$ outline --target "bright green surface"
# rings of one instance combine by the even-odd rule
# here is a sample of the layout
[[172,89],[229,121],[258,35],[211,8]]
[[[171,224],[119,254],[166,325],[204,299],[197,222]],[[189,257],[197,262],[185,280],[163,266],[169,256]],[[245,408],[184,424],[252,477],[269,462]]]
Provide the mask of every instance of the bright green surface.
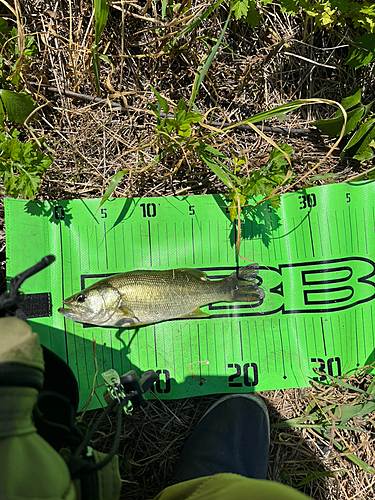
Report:
[[[267,202],[251,213],[243,224],[242,256],[259,263],[266,298],[261,306],[216,304],[202,309],[213,314],[212,318],[168,321],[134,330],[83,326],[63,318],[56,310],[62,306],[62,300],[95,281],[110,274],[137,269],[162,269],[188,267],[204,269],[211,278],[229,275],[236,267],[234,231],[221,196],[204,196],[132,199],[110,199],[96,215],[99,200],[80,200],[46,203],[6,199],[7,273],[10,278],[52,252],[56,257],[56,263],[24,283],[23,292],[30,293],[52,291],[53,317],[31,320],[43,343],[69,362],[79,381],[82,405],[87,400],[94,376],[93,338],[97,339],[97,359],[100,373],[113,367],[121,374],[131,369],[142,372],[148,369],[160,370],[160,382],[156,387],[157,396],[169,399],[213,393],[257,391],[305,386],[315,374],[314,368],[321,367],[335,376],[374,361],[375,236],[374,182],[348,185],[332,185],[283,196],[281,206],[276,213]],[[91,407],[100,405],[95,398]]]

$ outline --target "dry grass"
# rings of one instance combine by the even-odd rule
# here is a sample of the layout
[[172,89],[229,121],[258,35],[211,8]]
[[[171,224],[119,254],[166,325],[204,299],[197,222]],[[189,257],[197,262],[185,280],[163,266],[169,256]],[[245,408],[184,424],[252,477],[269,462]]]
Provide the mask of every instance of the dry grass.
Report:
[[[208,4],[193,1],[190,10],[167,20],[161,20],[161,2],[134,3],[127,0],[113,2],[100,50],[109,56],[115,67],[102,62],[101,83],[104,102],[96,103],[81,97],[72,98],[64,95],[64,89],[90,96],[96,95],[91,64],[91,48],[94,37],[91,5],[83,2],[57,2],[21,0],[24,33],[33,33],[40,52],[22,76],[25,87],[43,107],[33,123],[35,133],[46,138],[48,144],[54,151],[54,163],[45,175],[38,195],[39,199],[102,197],[107,180],[119,170],[128,170],[113,196],[163,196],[225,192],[225,188],[213,173],[193,154],[186,160],[176,153],[151,167],[147,167],[158,153],[160,147],[154,130],[155,122],[146,101],[155,99],[150,90],[150,83],[172,102],[189,99],[197,67],[208,50],[202,40],[212,48],[221,31],[227,15],[227,8],[222,7],[205,20],[192,34],[180,39],[173,50],[163,54],[163,47],[177,33]],[[254,30],[240,22],[231,22],[221,47],[199,91],[196,104],[200,112],[209,113],[213,120],[225,123],[235,122],[293,99],[318,97],[339,100],[358,83],[363,89],[364,102],[369,102],[373,97],[374,76],[369,69],[354,72],[343,65],[350,41],[356,37],[352,29],[313,32],[313,21],[288,17],[270,6],[261,25]],[[152,497],[166,485],[182,447],[198,420],[217,396],[151,403],[125,420],[119,453],[122,465],[123,497],[138,500]],[[372,498],[375,478],[350,462],[311,429],[298,430],[273,430],[269,472],[269,479],[281,481],[280,473],[297,483],[305,478],[303,471],[332,471],[332,476],[312,480],[301,489],[317,500]],[[352,396],[342,388],[316,388],[262,393],[268,405],[272,423],[301,415],[312,399],[335,400],[341,405],[347,404]],[[268,132],[274,140],[286,142],[294,147],[294,170],[297,176],[306,172],[324,156],[331,143],[318,135]],[[236,154],[246,153],[251,169],[265,165],[270,147],[251,131],[235,130],[232,147]],[[362,419],[354,425],[366,429],[367,433],[336,431],[336,439],[341,439],[364,461],[375,466],[371,419]],[[332,110],[321,105],[302,109],[281,125],[286,129],[306,127],[311,119],[328,117]],[[330,170],[338,174],[338,183],[369,166],[340,161],[337,152],[320,169],[320,174]],[[101,451],[109,448],[114,430],[109,420],[96,438],[96,445]],[[221,145],[222,137],[217,136],[215,146],[230,154],[230,147]],[[362,374],[357,381],[364,387],[370,383],[370,376]],[[4,234],[2,230],[0,252],[5,250]],[[55,87],[58,91],[47,91],[43,85]],[[111,101],[123,108],[110,108]],[[28,131],[24,129],[23,138],[28,138]],[[279,121],[269,123],[280,128]],[[4,260],[1,264],[4,277]]]
[[[336,429],[328,439],[322,438],[313,428],[295,429],[272,429],[268,479],[296,485],[310,475],[325,473],[329,475],[310,480],[299,489],[316,500],[353,499],[371,499],[375,482],[375,476],[365,472],[346,458],[346,453],[339,453],[331,443],[331,437],[348,447],[350,451],[370,465],[375,466],[375,459],[373,450],[375,442],[373,420],[368,416],[363,418],[356,417],[346,425],[360,429],[356,431]],[[151,498],[167,485],[184,444],[199,420],[210,406],[220,395],[171,401],[158,401],[148,402],[146,407],[136,410],[133,415],[124,418],[122,436],[119,451],[123,484],[122,498],[140,499]],[[305,414],[307,406],[313,402],[322,408],[333,405],[339,407],[358,403],[358,393],[340,386],[326,386],[315,384],[311,388],[264,392],[260,394],[267,403],[272,425]],[[114,431],[114,418],[108,419],[101,432],[96,435],[95,446],[102,451],[108,450],[112,442]],[[374,378],[362,370],[347,378],[346,382],[356,387],[366,389]],[[85,420],[95,419],[98,413],[93,411]]]

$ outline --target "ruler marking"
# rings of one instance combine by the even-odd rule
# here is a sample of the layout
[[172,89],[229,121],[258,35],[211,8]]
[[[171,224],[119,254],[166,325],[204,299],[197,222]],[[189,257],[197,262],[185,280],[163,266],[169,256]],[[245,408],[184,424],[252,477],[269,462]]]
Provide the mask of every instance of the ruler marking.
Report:
[[361,306],[362,323],[362,329],[363,339],[364,353],[366,353],[367,352],[366,347],[365,328],[364,309],[363,307],[362,307]]
[[170,267],[169,252],[170,254],[169,249],[169,240],[168,236],[169,232],[168,231],[168,227],[167,223],[165,224],[166,228],[166,234],[165,232],[166,238],[167,254],[167,261],[168,267]]
[[357,362],[357,367],[359,367],[359,350],[358,337],[358,333],[357,316],[355,308],[354,311],[354,316],[355,322],[354,320],[355,326],[355,338],[356,344]]
[[299,329],[297,323],[297,319],[295,316],[295,329],[296,335],[297,345],[298,361],[300,369],[301,369],[301,363],[300,348],[300,344],[298,335],[299,331]]
[[302,234],[302,236],[300,240],[302,241],[304,251],[304,255],[305,259],[307,257],[306,240],[307,239],[305,236],[305,226],[304,222],[306,218],[306,216],[301,216],[300,226]]
[[265,344],[266,358],[266,362],[267,372],[269,373],[269,358],[267,345],[266,334],[264,320],[262,321],[263,331],[263,336]]
[[[124,265],[124,269],[126,269],[126,249],[127,247],[125,243],[124,232],[124,228],[122,224],[121,227],[122,232],[123,248],[123,253]],[[133,243],[131,240],[131,245],[133,245]]]
[[201,359],[200,339],[200,333],[199,324],[197,324],[197,328],[198,344],[198,359],[199,363],[198,364],[199,368],[199,372],[200,376],[199,375],[200,381],[202,378],[202,373],[201,368],[202,364],[200,363]]
[[[171,342],[172,346],[173,365],[173,373],[175,380],[176,378],[176,371],[175,354],[175,342]],[[174,338],[173,325],[172,323],[171,328],[171,338]]]
[[278,322],[279,328],[280,339],[281,345],[281,351],[283,370],[283,374],[284,372],[283,379],[285,380],[287,378],[285,370],[284,350],[283,346],[283,342],[281,328],[281,322],[280,318]]
[[[113,227],[112,229],[113,241],[114,257],[115,269],[117,269],[117,256],[116,233],[116,228]],[[124,245],[122,248],[124,249]]]
[[95,226],[95,232],[96,248],[97,264],[97,269],[99,269],[99,250],[98,237],[97,226]]
[[195,264],[195,255],[194,234],[194,221],[195,220],[191,219],[191,229],[192,247],[192,254],[193,264]]
[[155,366],[158,367],[157,349],[156,334],[156,327],[154,324],[153,328],[154,332],[154,344],[155,360]]
[[234,340],[233,330],[233,326],[231,321],[230,323],[231,338],[232,344],[232,356],[234,359],[235,355]]
[[[346,235],[347,233],[345,219],[345,212],[343,209],[343,220],[344,234]],[[346,237],[342,239],[345,241],[346,251],[347,253],[348,251],[348,237],[347,239]],[[339,238],[340,240],[340,233],[338,233]]]
[[159,262],[159,266],[161,266],[161,254],[160,247],[161,249],[160,238],[160,233],[159,224],[157,221],[156,225],[157,233],[157,243]]
[[216,325],[215,322],[213,326],[214,328],[214,335],[213,333],[214,341],[215,358],[215,362],[216,372],[218,371],[218,361],[216,345],[217,345],[216,340]]
[[147,224],[148,222],[148,228],[149,246],[149,252],[150,262],[150,266],[151,268],[153,264],[152,259],[152,246],[151,231],[150,222],[148,219]]
[[348,206],[349,223],[350,231],[351,249],[352,253],[354,251],[353,244],[353,236],[352,232],[353,230],[352,226],[351,213],[350,206]]
[[82,271],[82,262],[81,241],[80,230],[80,226],[77,226],[78,241],[78,245],[79,263],[79,267],[81,273]]
[[328,213],[327,212],[325,213],[326,217],[326,225],[328,237],[328,239],[330,250],[331,255],[333,256],[333,252],[331,236],[329,221]]
[[294,364],[292,361],[292,349],[290,335],[289,326],[289,322],[290,321],[286,320],[286,328],[288,340],[289,350],[290,365],[291,369],[293,375],[295,380],[297,381],[297,378],[294,369]]
[[144,260],[143,243],[142,231],[142,227],[143,226],[139,225],[139,229],[140,243],[141,259],[142,263],[142,268],[144,265]]
[[323,243],[322,239],[321,230],[318,217],[317,215],[317,224],[319,236],[320,241],[321,255],[323,256],[324,254]]
[[251,356],[251,344],[250,333],[249,324],[250,323],[246,322],[247,326],[247,330],[249,345],[249,360],[252,361]]
[[358,225],[357,212],[356,208],[354,208],[354,212],[355,224],[356,229],[357,245],[357,251],[360,252],[360,245],[359,238]]
[[[71,231],[69,231],[69,262],[72,263],[72,252],[71,235]],[[70,270],[70,282],[72,286],[73,280],[73,266],[71,265],[69,266]]]
[[133,266],[134,269],[135,265],[135,262],[134,245],[135,247],[134,242],[133,230],[133,226],[131,223],[130,228],[131,239],[132,249]]
[[186,245],[186,241],[185,228],[185,224],[186,223],[182,222],[183,236],[184,255],[184,261],[185,265],[187,264],[187,260]]
[[340,242],[341,236],[339,231],[338,220],[337,212],[335,209],[335,219],[337,234],[337,241],[339,249],[339,254],[341,254],[341,249]]
[[332,316],[329,317],[329,318],[331,330],[332,344],[333,353],[335,353],[335,348],[334,335],[333,331]]
[[182,329],[180,329],[180,335],[181,353],[181,358],[183,370],[183,374],[185,370],[184,348],[183,350],[183,340]]
[[271,323],[270,328],[271,333],[272,331],[272,335],[273,349],[274,353],[275,369],[275,373],[277,370],[277,361],[276,348],[275,339],[275,335],[273,335],[273,332],[272,317],[270,323]]
[[243,356],[243,352],[242,335],[241,327],[241,323],[240,320],[238,323],[239,327],[239,331],[240,345],[241,353],[241,357],[242,363],[244,359]]
[[208,222],[208,234],[209,250],[210,260],[210,264],[212,264],[212,253],[211,236],[211,228],[210,219]]
[[312,250],[312,256],[315,257],[314,244],[312,230],[310,215],[310,213],[309,211],[307,215],[308,221],[310,236],[310,238]]
[[108,254],[107,241],[106,224],[104,220],[103,222],[104,234],[105,250],[106,268],[108,271]]
[[364,229],[365,245],[366,251],[366,255],[368,255],[368,248],[367,233],[366,222],[365,209],[363,206],[363,215]]
[[326,342],[325,338],[325,334],[323,322],[323,317],[320,318],[321,325],[322,337],[323,338],[324,352],[325,356],[327,356]]
[[226,357],[225,346],[225,340],[224,329],[224,325],[222,322],[222,329],[223,345],[223,354],[224,354],[223,358],[224,360],[225,374],[227,374],[227,361],[228,361]]
[[256,323],[254,323],[256,331],[255,337],[257,340],[257,345],[258,358],[257,360],[259,364],[261,359],[260,350],[260,345],[259,336],[258,336]]
[[305,338],[306,352],[307,358],[309,358],[308,349],[308,343],[307,334],[306,323],[305,318],[303,318],[304,330]]
[[[296,228],[293,232],[294,234],[294,238],[295,242],[296,254],[298,260],[299,258],[298,246],[297,241],[297,231]],[[294,217],[292,217],[292,223],[294,229],[296,227]]]
[[[64,261],[63,250],[62,233],[62,229],[61,222],[59,223],[60,243],[61,267],[61,276],[62,294],[62,298],[64,298]],[[66,358],[66,362],[69,363],[68,348],[67,336],[66,319],[64,315],[63,319],[65,338],[65,346]]]

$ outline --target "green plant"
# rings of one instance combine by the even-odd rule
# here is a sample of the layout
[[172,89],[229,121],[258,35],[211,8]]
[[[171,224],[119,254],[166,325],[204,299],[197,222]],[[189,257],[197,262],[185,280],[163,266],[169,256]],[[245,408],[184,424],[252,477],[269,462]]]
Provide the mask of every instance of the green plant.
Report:
[[[346,139],[342,141],[342,150],[341,157],[347,156],[355,159],[359,161],[369,160],[375,157],[375,114],[370,111],[375,101],[371,102],[366,106],[361,103],[361,90],[356,88],[347,97],[342,100],[341,105],[347,112],[347,121],[344,133]],[[344,117],[340,109],[332,118],[311,123],[323,133],[333,137],[337,137],[342,129]]]
[[[347,21],[351,20],[355,28],[361,28],[365,30],[369,33],[375,33],[375,6],[372,0],[364,0],[361,2],[350,2],[347,0],[280,0],[276,3],[281,7],[282,11],[289,15],[298,15],[302,12],[309,17],[313,18],[318,28],[329,28],[336,25],[344,26]],[[259,5],[266,7],[273,0],[260,0],[259,4],[254,0],[234,0],[231,7],[236,20],[241,19],[248,23],[253,27],[259,24],[261,17]]]
[[[30,119],[31,115],[36,108],[34,100],[26,93],[18,91],[22,71],[29,63],[30,58],[36,53],[37,49],[34,43],[34,38],[30,36],[23,38],[23,34],[19,35],[16,28],[10,30],[6,21],[0,18],[0,151],[0,175],[2,179],[6,194],[15,197],[21,195],[30,199],[34,199],[43,174],[52,162],[52,158],[37,150],[43,145],[43,138],[34,142],[28,141],[24,143],[19,140],[20,130],[7,128],[7,123],[26,124]],[[23,43],[16,43],[19,37]]]
[[[317,391],[322,390],[321,397],[318,393],[314,398],[314,402],[310,404],[305,408],[303,416],[287,420],[283,422],[272,424],[272,427],[280,429],[291,428],[302,428],[313,429],[314,433],[318,434],[349,460],[370,474],[375,474],[375,469],[355,455],[345,444],[336,433],[341,430],[348,432],[367,432],[366,430],[347,425],[349,420],[355,418],[363,418],[375,411],[374,384],[374,378],[366,390],[357,387],[340,378],[332,376],[326,373],[318,372],[327,382],[318,382],[316,389]],[[366,375],[372,367],[366,367],[359,369],[353,377],[354,383],[358,377]],[[340,404],[335,398],[335,393],[334,389],[340,391],[340,396],[339,401],[344,400],[343,394],[345,390],[349,404]],[[323,389],[327,389],[327,385],[331,385],[333,390],[329,392]],[[349,377],[348,381],[352,381]]]
[[95,40],[91,50],[92,50],[93,67],[95,82],[95,84],[99,97],[101,93],[100,82],[100,60],[102,59],[111,64],[107,56],[98,53],[98,49],[100,42],[101,37],[107,22],[109,13],[109,0],[94,0],[95,31]]

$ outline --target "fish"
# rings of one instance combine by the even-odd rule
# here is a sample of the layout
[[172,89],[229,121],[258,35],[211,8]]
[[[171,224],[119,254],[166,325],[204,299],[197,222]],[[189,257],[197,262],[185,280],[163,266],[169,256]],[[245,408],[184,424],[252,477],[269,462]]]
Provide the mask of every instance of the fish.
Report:
[[210,280],[206,274],[200,270],[187,268],[158,271],[150,270],[141,270],[131,271],[104,278],[63,301],[64,307],[57,309],[63,316],[75,322],[85,323],[100,326],[125,327],[133,327],[150,324],[173,319],[190,318],[202,318],[210,316],[199,308],[205,305],[220,302],[236,302],[261,303],[264,297],[264,291],[258,285],[258,264],[253,264],[240,268],[227,277],[217,280]]

